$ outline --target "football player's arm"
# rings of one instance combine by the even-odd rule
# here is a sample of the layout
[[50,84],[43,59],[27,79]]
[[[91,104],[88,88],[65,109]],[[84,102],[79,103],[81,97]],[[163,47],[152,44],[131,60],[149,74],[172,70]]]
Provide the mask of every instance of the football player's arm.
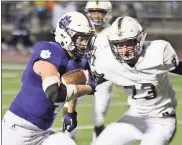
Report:
[[[76,111],[77,99],[73,99],[68,102],[67,112],[70,113],[74,113]],[[90,70],[90,66],[88,62],[87,62],[84,68],[84,70]]]
[[176,74],[181,75],[182,75],[182,60],[181,62],[180,60],[178,66],[173,70],[169,72]]
[[68,108],[67,112],[70,113],[72,113],[76,111],[76,109],[77,99],[73,99],[69,101],[68,104]]
[[34,62],[33,68],[35,73],[41,76],[42,80],[42,86],[45,93],[48,98],[53,102],[64,102],[65,100],[70,101],[70,100],[86,94],[88,94],[92,92],[92,88],[88,85],[72,85],[74,84],[65,85],[62,83],[61,83],[59,74],[57,69],[54,65],[47,61],[41,60]]
[[179,61],[178,57],[175,51],[171,45],[172,44],[168,43],[167,44],[164,51],[164,66],[166,70],[172,73],[179,74],[177,75],[182,75],[182,61]]

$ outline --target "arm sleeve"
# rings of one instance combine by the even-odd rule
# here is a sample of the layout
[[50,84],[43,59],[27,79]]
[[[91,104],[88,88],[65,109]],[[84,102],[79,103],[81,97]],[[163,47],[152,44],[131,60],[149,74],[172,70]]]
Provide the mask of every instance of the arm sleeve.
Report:
[[164,68],[165,70],[170,71],[176,68],[179,64],[179,60],[177,55],[174,49],[173,48],[170,43],[167,43],[167,44],[164,50],[164,54],[163,58],[164,64]]
[[61,62],[61,51],[60,53],[59,49],[55,48],[56,47],[52,45],[48,42],[44,42],[43,40],[43,42],[39,42],[34,45],[33,50],[32,58],[33,60],[33,64],[35,61],[42,60],[47,61],[49,62],[58,68],[60,66]]

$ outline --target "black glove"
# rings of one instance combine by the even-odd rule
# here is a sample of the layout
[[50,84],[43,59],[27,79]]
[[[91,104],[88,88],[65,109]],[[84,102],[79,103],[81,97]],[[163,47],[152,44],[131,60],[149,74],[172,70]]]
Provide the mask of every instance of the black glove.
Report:
[[103,73],[99,74],[95,71],[94,72],[90,71],[89,72],[89,80],[87,84],[91,86],[93,90],[93,91],[90,95],[95,93],[95,88],[100,84],[106,81],[108,81],[102,77],[104,77],[104,74]]
[[63,132],[67,130],[69,132],[70,132],[76,128],[77,126],[77,112],[76,111],[72,113],[68,113],[64,116],[63,125]]

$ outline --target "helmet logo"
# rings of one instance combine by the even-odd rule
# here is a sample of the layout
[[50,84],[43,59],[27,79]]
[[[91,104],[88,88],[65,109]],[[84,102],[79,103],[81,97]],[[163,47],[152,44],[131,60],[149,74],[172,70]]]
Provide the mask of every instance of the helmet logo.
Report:
[[120,30],[118,31],[118,35],[120,36],[124,35],[122,34],[125,33],[125,29]]
[[66,16],[59,21],[59,26],[61,29],[65,29],[71,22],[71,18],[70,20],[71,16],[67,16],[69,15]]
[[122,36],[122,32],[120,30],[119,32],[119,36]]

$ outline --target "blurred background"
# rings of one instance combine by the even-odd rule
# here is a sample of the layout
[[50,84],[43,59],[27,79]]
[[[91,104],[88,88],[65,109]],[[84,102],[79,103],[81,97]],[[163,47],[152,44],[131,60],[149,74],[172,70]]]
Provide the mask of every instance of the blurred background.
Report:
[[[2,110],[2,117],[8,109],[10,104],[18,92],[21,85],[21,77],[32,51],[32,45],[38,41],[44,40],[49,41],[54,40],[53,30],[55,29],[55,25],[58,18],[65,13],[71,11],[77,11],[84,12],[84,9],[86,2],[67,2],[45,1],[17,1],[1,1],[1,42],[2,66],[1,70],[2,74],[2,102],[1,106]],[[112,1],[113,9],[113,16],[111,22],[115,20],[116,17],[128,15],[137,18],[146,30],[148,33],[147,40],[162,39],[169,41],[175,49],[180,59],[182,59],[182,2],[178,1],[158,2],[154,1],[142,2],[116,2]],[[93,128],[92,121],[92,105],[93,107],[92,97],[87,97],[77,106],[78,116],[78,121],[79,123],[77,128],[76,141],[78,145],[89,145],[91,141]],[[122,91],[121,87],[114,85],[112,93],[112,100],[110,108],[105,120],[106,124],[110,123],[119,119],[128,108],[127,99]],[[177,117],[178,120],[176,136],[170,145],[181,145],[182,140],[181,136],[182,132],[182,92],[181,85],[182,87],[182,76],[172,76],[172,82],[178,98]],[[58,130],[62,129],[61,118],[61,112],[53,125],[54,129]],[[138,145],[138,143],[134,144]]]
[[[54,40],[54,36],[52,33],[55,28],[56,22],[60,16],[67,12],[71,11],[75,11],[84,12],[86,1],[71,2],[63,1],[5,1],[1,1],[1,25],[2,23],[1,32],[1,38],[3,54],[9,55],[13,56],[20,53],[23,55],[28,55],[31,51],[31,47],[35,42],[43,40],[49,41]],[[148,33],[147,40],[156,39],[164,39],[170,41],[176,50],[179,51],[181,46],[182,38],[182,2],[173,0],[169,1],[158,2],[154,1],[140,2],[126,2],[112,1],[113,9],[113,16],[111,20],[111,24],[117,16],[131,16],[137,18],[144,27]]]

